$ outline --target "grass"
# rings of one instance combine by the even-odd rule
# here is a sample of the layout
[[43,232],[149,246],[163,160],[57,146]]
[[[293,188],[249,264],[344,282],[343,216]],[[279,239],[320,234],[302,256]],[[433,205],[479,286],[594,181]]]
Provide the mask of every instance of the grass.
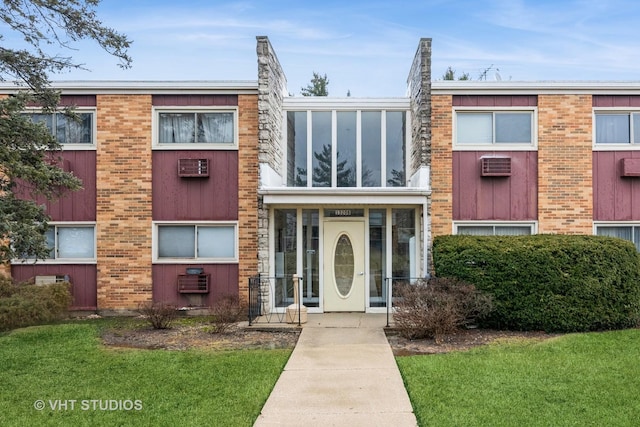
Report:
[[640,417],[640,362],[640,329],[609,332],[567,335],[542,342],[525,341],[497,344],[467,352],[425,356],[399,357],[397,361],[409,393],[420,426],[596,426],[636,426]]
[[[0,425],[60,426],[135,425],[174,426],[206,425],[215,426],[249,426],[253,424],[292,351],[288,350],[207,351],[203,350],[176,351],[105,348],[99,341],[99,331],[109,320],[101,320],[24,328],[0,335]],[[37,401],[43,401],[44,409],[36,410]]]

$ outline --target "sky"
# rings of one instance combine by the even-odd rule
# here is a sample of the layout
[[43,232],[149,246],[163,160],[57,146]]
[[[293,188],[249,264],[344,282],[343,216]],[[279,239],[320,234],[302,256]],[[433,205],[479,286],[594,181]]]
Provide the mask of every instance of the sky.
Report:
[[257,80],[256,36],[268,36],[284,69],[290,95],[299,96],[301,88],[310,82],[313,72],[327,75],[329,96],[382,97],[405,96],[407,75],[421,38],[432,38],[432,80],[440,80],[450,65],[458,75],[467,72],[472,79],[527,81],[556,80],[640,80],[640,2],[633,0],[483,0],[468,1],[442,0],[335,0],[307,1],[249,0],[227,1],[103,0],[96,12],[104,24],[126,34],[133,42],[129,52],[133,59],[132,68],[125,70],[118,68],[116,59],[101,51],[95,44],[84,42],[74,45],[75,50],[61,54],[71,55],[92,71],[78,71],[52,76],[56,80]]

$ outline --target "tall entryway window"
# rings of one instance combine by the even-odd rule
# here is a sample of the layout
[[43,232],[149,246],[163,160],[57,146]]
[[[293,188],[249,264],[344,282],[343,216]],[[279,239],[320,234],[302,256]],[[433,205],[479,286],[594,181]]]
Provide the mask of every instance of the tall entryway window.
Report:
[[322,187],[345,188],[372,187],[407,187],[406,169],[407,161],[407,112],[386,110],[348,110],[308,111],[286,111],[286,147],[287,187]]

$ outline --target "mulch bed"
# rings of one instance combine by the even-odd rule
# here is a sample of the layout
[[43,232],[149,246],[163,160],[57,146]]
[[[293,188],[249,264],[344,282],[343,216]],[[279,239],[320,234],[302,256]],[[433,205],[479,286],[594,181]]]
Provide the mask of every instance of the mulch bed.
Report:
[[[167,329],[158,330],[148,327],[107,329],[101,335],[104,345],[123,348],[185,350],[197,348],[219,350],[264,349],[293,349],[300,334],[300,329],[284,329],[264,330],[248,329],[235,326],[223,333],[212,333],[211,328],[206,325],[180,325]],[[552,338],[558,335],[541,332],[500,331],[496,330],[476,329],[461,330],[455,334],[444,336],[438,344],[432,339],[409,340],[400,336],[397,331],[390,329],[387,333],[387,338],[395,356],[402,356],[445,353],[455,351],[463,351],[498,341],[513,340],[542,340]]]

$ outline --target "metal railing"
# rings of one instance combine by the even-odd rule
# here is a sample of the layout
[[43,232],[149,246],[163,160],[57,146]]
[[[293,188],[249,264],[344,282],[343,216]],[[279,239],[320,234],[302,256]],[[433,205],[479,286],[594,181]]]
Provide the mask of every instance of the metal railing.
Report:
[[[297,308],[297,324],[301,325],[301,310],[304,298],[299,297],[303,292],[303,279],[295,275],[272,277],[259,275],[249,278],[249,299],[248,318],[250,326],[256,323],[296,323],[287,318],[287,309],[293,305]],[[393,288],[402,283],[414,283],[423,278],[415,277],[399,277],[384,277],[386,291],[383,302],[386,308],[386,326],[389,327],[393,308],[394,295]]]
[[[249,299],[248,318],[250,327],[256,323],[293,323],[297,320],[298,327],[301,325],[301,315],[303,304],[303,298],[300,297],[303,293],[302,285],[304,280],[296,275],[290,275],[274,277],[264,276],[259,275],[249,278]],[[297,315],[297,319],[288,319],[287,315],[291,312],[291,308],[295,308],[294,313]]]
[[385,277],[386,291],[386,328],[390,327],[390,317],[392,312],[393,306],[394,297],[393,290],[395,285],[407,283],[412,284],[421,279],[417,277]]

